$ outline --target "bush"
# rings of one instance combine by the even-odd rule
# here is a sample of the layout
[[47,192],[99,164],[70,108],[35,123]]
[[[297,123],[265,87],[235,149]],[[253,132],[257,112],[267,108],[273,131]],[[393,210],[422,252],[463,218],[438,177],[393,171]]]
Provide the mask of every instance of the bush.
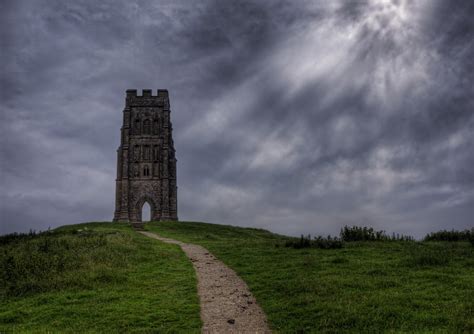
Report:
[[333,249],[343,248],[343,242],[338,238],[329,236],[325,238],[321,236],[318,236],[313,239],[312,240],[310,235],[306,236],[301,235],[300,239],[290,239],[285,242],[285,247],[291,247],[296,249],[307,248]]
[[470,230],[459,231],[453,230],[450,231],[444,230],[427,234],[424,239],[424,241],[470,241],[474,246],[474,227]]
[[340,234],[340,239],[345,242],[360,241],[413,241],[414,239],[413,237],[404,235],[396,234],[395,233],[390,236],[385,233],[385,231],[376,231],[372,228],[355,226],[350,227],[346,225],[341,229]]

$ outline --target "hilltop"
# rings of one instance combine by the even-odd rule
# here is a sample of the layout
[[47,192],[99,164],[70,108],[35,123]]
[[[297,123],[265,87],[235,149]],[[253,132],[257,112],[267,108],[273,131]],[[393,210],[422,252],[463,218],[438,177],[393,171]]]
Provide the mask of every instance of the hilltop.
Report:
[[[145,225],[145,229],[169,238],[201,245],[238,273],[247,284],[266,314],[273,330],[281,332],[303,332],[419,331],[474,331],[474,249],[468,242],[424,242],[402,241],[351,242],[338,249],[301,248],[284,247],[291,238],[259,229],[190,222],[153,222]],[[62,227],[43,234],[2,237],[1,266],[1,282],[0,331],[121,331],[200,332],[201,325],[196,287],[196,277],[191,263],[178,247],[147,238],[136,233],[129,225],[114,223],[88,223]]]

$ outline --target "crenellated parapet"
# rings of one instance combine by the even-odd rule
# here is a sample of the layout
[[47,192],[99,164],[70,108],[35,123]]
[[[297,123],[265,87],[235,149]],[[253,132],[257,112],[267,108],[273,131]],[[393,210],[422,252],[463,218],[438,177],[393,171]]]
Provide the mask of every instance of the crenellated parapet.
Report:
[[136,89],[128,89],[126,92],[126,108],[135,107],[161,107],[165,110],[169,110],[169,99],[168,90],[164,89],[158,89],[155,96],[151,89],[143,89],[141,96]]

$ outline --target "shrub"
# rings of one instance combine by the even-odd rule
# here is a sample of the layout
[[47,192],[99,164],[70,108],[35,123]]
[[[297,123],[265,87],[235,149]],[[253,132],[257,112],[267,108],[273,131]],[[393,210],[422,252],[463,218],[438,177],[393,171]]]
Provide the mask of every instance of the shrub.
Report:
[[424,241],[470,241],[474,246],[474,227],[470,230],[459,231],[453,230],[450,231],[444,230],[427,234],[424,239]]
[[329,236],[325,238],[321,236],[318,236],[313,239],[312,240],[310,235],[305,236],[301,235],[300,239],[290,239],[285,242],[285,247],[291,247],[296,249],[307,248],[333,249],[342,248],[344,243],[338,238]]
[[364,227],[354,226],[350,227],[346,225],[341,229],[340,234],[340,239],[345,242],[360,241],[414,241],[414,237],[403,235],[393,233],[392,236],[387,235],[384,231],[377,231],[370,227]]

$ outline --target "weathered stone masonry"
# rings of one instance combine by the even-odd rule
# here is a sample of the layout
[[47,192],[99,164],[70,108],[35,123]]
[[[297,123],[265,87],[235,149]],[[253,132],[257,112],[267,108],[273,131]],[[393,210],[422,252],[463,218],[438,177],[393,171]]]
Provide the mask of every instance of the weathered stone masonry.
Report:
[[125,108],[123,112],[123,125],[121,129],[121,144],[117,151],[116,207],[113,221],[140,222],[143,204],[147,201],[151,208],[151,220],[178,220],[177,211],[177,198],[176,165],[175,151],[172,136],[172,126],[170,118],[170,104],[167,90],[158,90],[156,96],[152,95],[152,90],[144,90],[141,96],[137,95],[137,90],[127,90]]

